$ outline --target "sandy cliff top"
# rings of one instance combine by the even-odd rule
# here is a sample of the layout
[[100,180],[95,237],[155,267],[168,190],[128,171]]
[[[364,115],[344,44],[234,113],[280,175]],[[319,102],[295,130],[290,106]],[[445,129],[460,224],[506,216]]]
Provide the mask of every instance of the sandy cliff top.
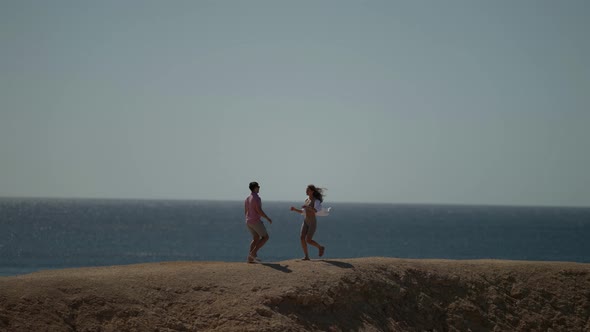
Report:
[[338,331],[361,330],[369,331],[476,330],[516,331],[521,330],[590,331],[590,264],[483,260],[471,261],[436,260],[411,260],[388,258],[301,260],[259,264],[213,262],[175,262],[47,271],[13,277],[0,277],[0,331],[253,331]]

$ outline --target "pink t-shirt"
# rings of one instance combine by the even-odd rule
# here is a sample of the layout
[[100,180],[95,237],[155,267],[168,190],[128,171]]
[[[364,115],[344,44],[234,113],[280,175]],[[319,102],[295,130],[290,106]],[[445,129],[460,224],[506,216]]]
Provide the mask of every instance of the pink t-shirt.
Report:
[[252,194],[248,196],[245,201],[246,217],[246,222],[250,224],[253,224],[259,222],[261,218],[261,214],[258,214],[257,209],[256,207],[260,207],[261,205],[261,200],[258,194],[256,193],[250,193]]

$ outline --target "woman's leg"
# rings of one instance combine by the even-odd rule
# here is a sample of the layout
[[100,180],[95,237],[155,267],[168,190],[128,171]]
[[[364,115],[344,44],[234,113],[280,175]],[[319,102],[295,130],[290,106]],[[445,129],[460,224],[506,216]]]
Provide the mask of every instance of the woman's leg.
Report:
[[310,237],[308,236],[305,241],[309,244],[317,248],[318,248],[319,252],[319,256],[322,257],[324,253],[325,249],[325,247],[320,245],[320,244],[315,241]]
[[301,228],[300,239],[301,245],[305,256],[304,257],[303,259],[305,260],[309,260],[308,248],[307,247],[306,239],[309,227],[308,226],[304,221]]
[[315,233],[317,227],[317,223],[315,222],[316,221],[312,222],[308,229],[308,231],[305,238],[305,242],[319,249],[319,256],[322,257],[324,253],[325,247],[321,246],[320,244],[313,240],[313,236]]

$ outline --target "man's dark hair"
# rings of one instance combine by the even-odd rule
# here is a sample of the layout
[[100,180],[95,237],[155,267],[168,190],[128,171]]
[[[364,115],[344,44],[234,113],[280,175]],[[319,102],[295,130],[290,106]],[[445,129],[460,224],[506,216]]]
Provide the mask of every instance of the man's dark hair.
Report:
[[259,187],[259,184],[256,182],[250,182],[249,187],[249,188],[252,192],[255,188]]

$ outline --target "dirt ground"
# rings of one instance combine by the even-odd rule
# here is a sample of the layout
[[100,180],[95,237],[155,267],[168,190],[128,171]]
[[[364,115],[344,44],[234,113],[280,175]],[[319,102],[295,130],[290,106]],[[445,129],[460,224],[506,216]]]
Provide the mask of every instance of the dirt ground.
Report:
[[446,260],[413,260],[389,258],[361,258],[357,259],[294,260],[257,264],[216,262],[173,262],[105,267],[45,271],[14,277],[0,277],[0,331],[556,331],[590,331],[590,264],[484,260],[468,261]]

